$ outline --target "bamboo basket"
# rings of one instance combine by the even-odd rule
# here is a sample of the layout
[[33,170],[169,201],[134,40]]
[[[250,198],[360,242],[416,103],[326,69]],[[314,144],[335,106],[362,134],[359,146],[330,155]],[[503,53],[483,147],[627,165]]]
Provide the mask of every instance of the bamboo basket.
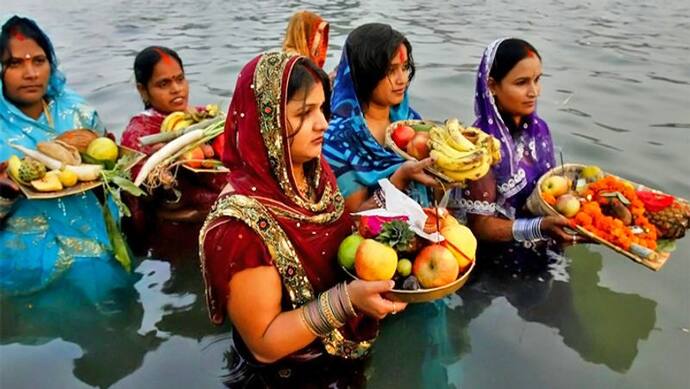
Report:
[[[407,153],[406,151],[399,148],[392,139],[391,135],[394,129],[400,125],[417,125],[421,124],[426,125],[428,124],[433,125],[442,125],[442,124],[434,121],[426,120],[402,120],[391,123],[386,129],[385,134],[385,145],[403,158],[407,160],[417,161],[417,159]],[[463,187],[466,183],[455,181],[441,172],[429,166],[425,171],[443,182],[444,186],[449,187]]]
[[[575,183],[580,171],[586,166],[581,164],[565,164],[550,170],[538,180],[535,188],[527,200],[527,207],[534,215],[561,215],[555,209],[542,198],[540,188],[543,181],[554,175],[558,175],[565,176]],[[582,235],[607,247],[643,266],[654,271],[660,270],[671,255],[669,252],[657,252],[650,258],[644,258],[623,249],[601,238],[580,226],[577,226],[577,232]],[[644,186],[627,180],[637,189]],[[616,177],[620,179],[620,177],[609,174],[605,174]]]

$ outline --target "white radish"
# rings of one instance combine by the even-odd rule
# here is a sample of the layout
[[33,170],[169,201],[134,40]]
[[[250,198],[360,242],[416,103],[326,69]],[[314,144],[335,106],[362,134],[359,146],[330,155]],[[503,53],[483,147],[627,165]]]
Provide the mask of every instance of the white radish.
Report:
[[11,144],[12,147],[24,153],[26,156],[44,164],[49,170],[58,170],[62,169],[69,170],[75,173],[79,181],[92,181],[98,179],[103,168],[101,165],[94,164],[64,165],[59,161],[38,151],[24,147],[19,145]]
[[34,150],[18,145],[10,144],[10,146],[22,152],[27,156],[31,158],[44,164],[48,169],[53,170],[58,170],[63,167],[63,163],[38,151]]
[[140,186],[154,167],[186,146],[201,139],[204,135],[204,130],[198,129],[187,133],[168,143],[159,150],[150,156],[146,161],[139,172],[134,182],[135,186]]
[[68,170],[75,173],[79,181],[91,181],[99,179],[101,173],[103,169],[103,165],[93,164],[81,164],[79,165],[69,165],[65,166],[64,170]]

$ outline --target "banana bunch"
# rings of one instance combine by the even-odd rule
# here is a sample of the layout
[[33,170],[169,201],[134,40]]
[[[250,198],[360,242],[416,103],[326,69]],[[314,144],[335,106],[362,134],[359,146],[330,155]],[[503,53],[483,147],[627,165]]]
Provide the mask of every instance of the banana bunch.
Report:
[[429,145],[431,149],[430,155],[435,161],[435,167],[442,173],[454,181],[460,182],[468,180],[476,180],[487,174],[490,168],[501,161],[500,141],[479,129],[471,127],[464,128],[457,119],[452,118],[447,120],[443,126],[433,126],[429,132],[430,136]]
[[218,105],[212,104],[208,104],[204,109],[198,110],[194,108],[190,108],[186,111],[180,111],[174,112],[166,116],[166,117],[161,124],[161,132],[166,132],[179,130],[200,122],[203,120],[218,116],[220,112]]

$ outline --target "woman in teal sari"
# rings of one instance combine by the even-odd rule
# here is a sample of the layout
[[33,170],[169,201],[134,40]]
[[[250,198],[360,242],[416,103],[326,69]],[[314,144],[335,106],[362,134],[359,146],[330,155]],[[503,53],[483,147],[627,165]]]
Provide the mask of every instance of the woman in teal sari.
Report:
[[324,153],[337,178],[339,188],[345,197],[347,210],[354,211],[383,206],[384,199],[379,189],[378,180],[388,178],[399,190],[404,190],[419,203],[426,206],[430,199],[427,187],[438,185],[432,177],[424,173],[423,169],[432,163],[430,158],[417,162],[406,162],[403,158],[384,146],[385,129],[394,121],[421,118],[409,105],[407,90],[415,72],[411,45],[403,35],[386,24],[370,23],[361,26],[352,31],[347,38],[338,67],[331,100],[332,118],[324,138]]
[[[58,199],[28,200],[9,190],[3,190],[0,199],[0,295],[16,295],[39,291],[63,276],[82,291],[89,300],[97,302],[106,297],[108,289],[127,284],[127,272],[114,260],[104,218],[104,210],[93,191]],[[0,98],[0,161],[5,161],[13,154],[19,154],[9,145],[14,144],[35,149],[38,142],[48,140],[63,132],[76,128],[88,128],[103,132],[104,128],[94,109],[86,105],[83,99],[65,86],[65,77],[58,69],[54,50],[49,39],[32,20],[13,15],[2,27],[0,34],[0,53],[2,64],[2,94]]]

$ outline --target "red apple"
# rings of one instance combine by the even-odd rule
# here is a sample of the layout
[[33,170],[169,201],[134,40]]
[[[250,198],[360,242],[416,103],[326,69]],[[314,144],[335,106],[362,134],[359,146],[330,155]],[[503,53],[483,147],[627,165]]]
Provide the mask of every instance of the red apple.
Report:
[[428,132],[417,132],[407,145],[406,152],[411,156],[417,159],[417,160],[421,160],[429,157],[430,151],[428,144],[429,138],[430,136]]
[[401,149],[405,150],[407,146],[410,141],[416,134],[415,130],[410,127],[406,125],[400,125],[393,130],[391,137],[395,144]]
[[566,217],[570,218],[575,216],[580,209],[581,204],[577,197],[570,194],[565,194],[558,197],[555,209],[560,213]]
[[442,286],[450,283],[456,280],[459,273],[459,267],[458,262],[451,251],[439,244],[433,244],[424,248],[417,256],[414,262],[412,272],[423,288],[433,288]]

